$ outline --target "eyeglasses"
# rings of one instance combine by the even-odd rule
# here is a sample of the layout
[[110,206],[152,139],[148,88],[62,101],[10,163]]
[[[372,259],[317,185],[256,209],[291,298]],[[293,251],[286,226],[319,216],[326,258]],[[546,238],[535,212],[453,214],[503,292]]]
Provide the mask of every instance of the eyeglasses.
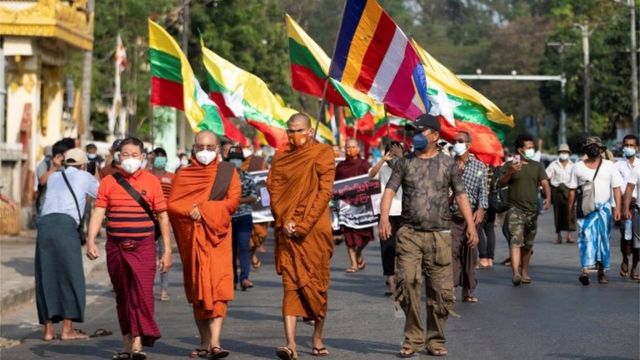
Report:
[[194,147],[196,150],[201,151],[205,150],[205,149],[210,151],[214,151],[216,149],[216,145],[201,145],[195,144]]
[[287,129],[286,132],[288,134],[302,133],[307,131],[307,129]]

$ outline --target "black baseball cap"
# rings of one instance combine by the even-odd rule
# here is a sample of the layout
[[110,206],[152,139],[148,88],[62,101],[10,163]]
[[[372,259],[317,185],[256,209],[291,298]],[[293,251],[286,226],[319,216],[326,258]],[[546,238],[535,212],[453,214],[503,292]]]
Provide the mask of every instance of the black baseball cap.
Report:
[[242,152],[242,147],[238,146],[232,146],[229,150],[227,160],[237,159],[242,160],[244,160],[244,156]]
[[440,123],[437,117],[427,113],[426,113],[419,116],[416,120],[413,125],[416,132],[421,132],[427,129],[431,129],[435,131],[440,131]]

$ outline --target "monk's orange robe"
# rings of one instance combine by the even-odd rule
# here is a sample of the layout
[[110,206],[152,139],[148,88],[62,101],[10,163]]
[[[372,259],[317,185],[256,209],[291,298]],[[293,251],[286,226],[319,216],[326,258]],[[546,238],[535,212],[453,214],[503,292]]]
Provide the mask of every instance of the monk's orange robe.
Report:
[[[183,168],[175,175],[169,200],[168,211],[183,265],[184,285],[187,300],[193,305],[195,318],[201,320],[226,316],[227,302],[233,300],[234,295],[233,284],[232,247],[231,216],[238,207],[241,193],[241,185],[238,173],[234,171],[225,199],[220,201],[210,201],[211,190],[218,170],[218,161],[205,166],[192,159],[190,166]],[[195,204],[203,218],[199,221],[192,220],[190,214]]]
[[[276,270],[282,277],[284,287],[283,316],[301,316],[307,319],[321,319],[326,317],[329,280],[329,267],[334,245],[328,204],[332,196],[335,173],[335,163],[333,150],[329,145],[313,143],[301,149],[281,149],[274,155],[268,179],[267,186],[270,193],[272,213],[275,219],[274,232],[276,239],[275,258]],[[286,235],[283,227],[290,221],[296,222],[297,237],[293,238]]]

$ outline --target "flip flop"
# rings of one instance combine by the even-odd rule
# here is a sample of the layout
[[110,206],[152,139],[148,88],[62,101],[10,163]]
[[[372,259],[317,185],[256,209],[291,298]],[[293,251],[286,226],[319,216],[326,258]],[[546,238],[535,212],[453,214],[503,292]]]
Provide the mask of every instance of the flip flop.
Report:
[[131,359],[131,354],[127,352],[119,352],[113,356],[112,359],[113,360],[122,360]]
[[276,350],[276,354],[280,359],[285,360],[297,360],[298,357],[296,352],[295,352],[291,349],[288,347],[281,347]]
[[366,263],[364,259],[363,259],[357,263],[357,266],[358,270],[364,270],[366,266]]
[[131,355],[131,359],[134,360],[145,360],[147,359],[147,355],[145,352],[141,351],[133,351]]
[[397,355],[398,357],[403,358],[411,358],[415,356],[416,354],[416,352],[411,349],[406,348],[402,348],[398,354]]
[[252,260],[252,265],[255,270],[256,268],[256,270],[260,268],[262,264],[260,260],[258,260],[254,262]]
[[216,346],[217,347],[212,347],[210,352],[209,353],[206,357],[208,359],[220,359],[229,356],[230,352],[221,348]]
[[349,268],[348,268],[344,271],[347,273],[355,273],[359,270],[356,268],[351,267]]
[[108,330],[102,328],[98,328],[93,334],[88,337],[93,338],[94,338],[106,336],[111,336],[112,334],[112,332]]
[[427,353],[432,356],[445,356],[449,353],[448,352],[446,349],[442,348],[439,349],[427,348]]
[[202,348],[195,348],[190,354],[190,358],[206,358],[209,353],[209,350]]
[[476,303],[478,302],[478,298],[474,296],[468,295],[470,296],[465,296],[462,301],[468,303]]
[[329,352],[326,347],[319,348],[315,347],[313,347],[312,350],[312,356],[321,357],[330,355],[329,354]]
[[532,283],[532,279],[529,277],[523,277],[521,281],[522,284],[530,284]]

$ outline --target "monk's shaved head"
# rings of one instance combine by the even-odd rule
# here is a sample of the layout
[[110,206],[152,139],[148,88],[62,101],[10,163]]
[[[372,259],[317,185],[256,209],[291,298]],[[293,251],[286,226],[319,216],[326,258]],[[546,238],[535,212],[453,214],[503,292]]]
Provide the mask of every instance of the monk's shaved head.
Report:
[[295,113],[297,114],[293,114],[289,119],[288,118],[287,125],[290,129],[294,123],[298,124],[296,123],[302,122],[304,129],[308,129],[311,128],[311,121],[310,117],[306,114],[302,113]]
[[348,139],[345,145],[346,148],[352,147],[356,147],[359,148],[359,142],[355,139]]
[[194,141],[196,145],[218,145],[218,140],[217,135],[213,132],[209,130],[203,130],[198,133],[197,133],[195,137],[195,141]]

